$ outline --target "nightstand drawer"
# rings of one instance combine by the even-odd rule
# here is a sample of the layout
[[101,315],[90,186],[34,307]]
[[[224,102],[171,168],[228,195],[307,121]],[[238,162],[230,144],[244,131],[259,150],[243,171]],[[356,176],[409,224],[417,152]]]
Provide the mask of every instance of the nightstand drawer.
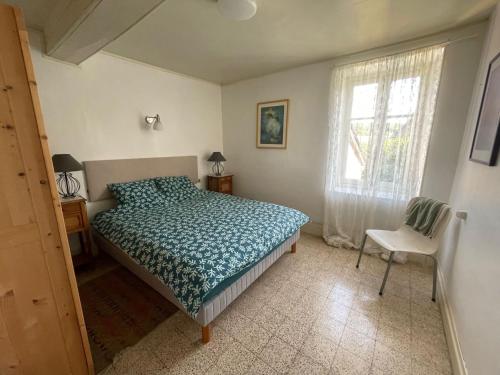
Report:
[[233,194],[233,174],[222,176],[218,176],[208,175],[207,182],[207,189],[212,191],[216,191],[220,193],[229,194]]
[[73,212],[71,213],[65,213],[64,218],[66,228],[67,232],[70,232],[84,228],[83,218],[80,212]]
[[73,256],[73,265],[76,267],[92,260],[92,254],[89,224],[87,214],[85,199],[79,196],[71,198],[62,198],[61,203],[62,211],[65,223],[65,228],[68,235],[76,233],[79,233],[78,239],[80,240],[81,252]]
[[221,181],[219,184],[219,192],[229,194],[233,193],[232,192],[232,186],[231,181]]
[[207,186],[208,190],[228,194],[232,194],[232,183],[233,175],[229,175],[219,176],[208,175],[207,180]]
[[69,202],[62,205],[62,209],[65,216],[69,214],[77,213],[81,213],[81,209],[80,202]]

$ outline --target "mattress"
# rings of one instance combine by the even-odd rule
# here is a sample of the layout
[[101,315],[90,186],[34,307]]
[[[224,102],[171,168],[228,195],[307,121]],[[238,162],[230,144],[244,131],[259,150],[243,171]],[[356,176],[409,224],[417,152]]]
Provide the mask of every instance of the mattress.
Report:
[[[300,231],[297,231],[274,250],[235,280],[224,289],[210,299],[202,303],[198,313],[193,319],[201,325],[206,326],[211,322],[261,275],[300,239]],[[178,307],[187,314],[185,307],[179,302],[170,288],[163,283],[154,275],[150,273],[147,269],[140,265],[124,251],[114,245],[103,237],[98,233],[94,231],[93,236],[100,249],[106,252],[135,274],[159,293]]]
[[236,280],[278,249],[308,221],[308,217],[299,211],[273,204],[250,200],[228,195],[210,192],[201,192],[194,196],[174,204],[144,208],[123,206],[98,214],[93,222],[94,229],[131,258],[168,286],[189,315],[196,318],[203,303],[218,295]]

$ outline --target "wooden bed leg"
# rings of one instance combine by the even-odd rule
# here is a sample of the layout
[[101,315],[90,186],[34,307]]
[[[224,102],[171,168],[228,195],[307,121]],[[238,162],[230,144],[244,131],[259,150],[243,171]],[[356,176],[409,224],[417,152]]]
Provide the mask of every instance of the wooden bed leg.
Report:
[[294,243],[293,245],[292,243],[291,249],[291,253],[296,253],[296,243]]
[[202,343],[205,344],[209,342],[210,340],[210,326],[208,325],[204,326],[202,326]]

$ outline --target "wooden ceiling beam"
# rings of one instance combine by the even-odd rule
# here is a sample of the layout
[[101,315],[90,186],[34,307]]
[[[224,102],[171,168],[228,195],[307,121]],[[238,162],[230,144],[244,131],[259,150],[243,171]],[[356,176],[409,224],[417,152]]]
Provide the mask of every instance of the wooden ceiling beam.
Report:
[[46,44],[46,54],[52,57],[72,63],[79,64],[103,48],[133,26],[160,5],[165,0],[59,0],[44,27],[44,32]]

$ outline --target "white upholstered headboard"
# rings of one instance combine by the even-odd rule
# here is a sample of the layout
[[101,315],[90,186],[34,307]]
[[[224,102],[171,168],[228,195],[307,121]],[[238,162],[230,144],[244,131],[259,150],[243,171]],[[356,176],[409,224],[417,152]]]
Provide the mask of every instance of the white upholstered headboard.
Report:
[[83,162],[85,173],[88,197],[91,202],[111,199],[112,195],[107,188],[107,184],[111,183],[132,181],[161,176],[188,176],[194,184],[198,182],[198,169],[196,156],[181,156],[177,157],[166,157],[150,158],[128,159],[109,160],[87,161]]

